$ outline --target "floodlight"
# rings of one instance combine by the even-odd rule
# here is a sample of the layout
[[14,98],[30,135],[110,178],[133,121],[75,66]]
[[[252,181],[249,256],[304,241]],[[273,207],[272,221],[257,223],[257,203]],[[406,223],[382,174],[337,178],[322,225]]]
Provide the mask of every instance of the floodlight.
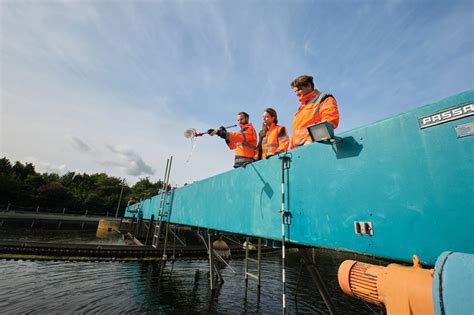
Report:
[[326,121],[324,121],[308,126],[307,129],[313,142],[316,142],[330,144],[336,144],[342,141],[341,137],[334,136],[334,130],[333,125]]

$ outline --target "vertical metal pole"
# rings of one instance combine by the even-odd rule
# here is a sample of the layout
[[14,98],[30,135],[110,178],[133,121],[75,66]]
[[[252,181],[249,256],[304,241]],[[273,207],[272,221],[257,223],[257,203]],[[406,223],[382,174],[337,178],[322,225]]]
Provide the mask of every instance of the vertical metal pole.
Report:
[[170,157],[170,162],[168,171],[168,175],[166,181],[166,192],[168,191],[168,187],[170,174],[172,164],[173,156]]
[[171,261],[170,278],[171,276],[174,268],[174,264],[176,259],[175,253],[176,253],[175,249],[176,243],[176,239],[177,235],[175,234],[177,233],[176,229],[176,225],[174,225],[174,226],[176,233],[175,233],[173,232],[174,235],[173,240],[173,249],[172,254]]
[[164,201],[165,191],[164,183],[165,183],[168,171],[169,163],[169,159],[167,159],[166,168],[165,166],[165,171],[162,183],[163,185],[163,186],[160,193],[160,203],[158,211],[157,222],[157,223],[161,222],[161,214]]
[[176,229],[176,225],[174,225],[174,226],[176,233],[174,233],[175,237],[173,239],[173,246],[172,263],[172,268],[173,270],[173,265],[175,261],[176,257],[175,255],[176,251],[176,237],[178,236],[175,234],[179,232]]
[[116,212],[115,215],[116,219],[118,216],[118,214],[121,201],[124,188],[124,184],[125,183],[121,182],[121,190],[118,203],[117,206]]
[[245,280],[247,286],[248,280],[248,268],[249,250],[249,237],[246,237],[245,256]]
[[163,187],[162,185],[160,200],[160,206],[158,212],[158,221],[161,221],[161,214],[164,202],[164,196],[166,195],[165,190],[165,184],[168,172],[169,164],[169,159],[167,159],[166,167],[165,168],[165,172],[162,183]]
[[163,186],[161,190],[161,194],[163,194],[164,188],[164,183],[165,183],[168,171],[169,161],[170,163],[169,159],[167,159],[167,163],[165,168],[165,172],[162,183],[163,185]]
[[148,245],[148,241],[151,231],[154,230],[154,225],[153,227],[154,221],[154,216],[156,215],[152,214],[150,220],[146,236],[145,242],[145,246]]
[[257,261],[257,270],[258,278],[257,282],[258,288],[259,290],[261,286],[261,238],[258,238],[258,244]]
[[282,231],[282,286],[282,300],[283,314],[286,314],[286,286],[285,263],[285,250],[286,252],[285,245],[285,191],[284,187],[285,183],[284,173],[285,169],[285,157],[283,157],[282,160],[282,181],[281,185],[282,201],[281,207],[282,217],[282,227],[281,225]]
[[158,248],[159,243],[159,239],[161,232],[162,213],[163,205],[164,205],[165,189],[164,185],[166,180],[167,175],[169,166],[169,159],[167,159],[164,176],[162,181],[163,185],[160,195],[160,203],[157,215],[157,220],[155,228],[154,233],[152,244],[152,247],[157,248]]
[[208,248],[209,258],[210,282],[210,287],[211,291],[215,290],[215,286],[214,271],[214,262],[212,250],[212,246],[211,237],[209,231],[208,232]]
[[140,236],[140,232],[143,219],[143,214],[140,209],[139,212],[137,214],[137,223],[135,233],[135,237],[138,239]]
[[[167,162],[167,172],[165,172],[165,179],[163,192],[162,197],[160,204],[160,209],[158,217],[159,224],[158,225],[158,238],[154,247],[158,249],[159,238],[159,234],[161,234],[163,215],[165,205],[165,201],[168,190],[168,184],[169,180],[173,157],[171,156],[169,160]],[[169,161],[169,166],[168,164]]]
[[167,211],[167,215],[165,235],[163,249],[163,259],[167,259],[167,255],[166,254],[168,238],[170,226],[169,227],[170,219],[172,202],[174,198],[174,190],[172,187],[170,194],[170,199]]
[[119,228],[118,229],[120,233],[121,229],[123,222],[124,217],[122,216],[119,224]]
[[171,159],[167,159],[167,163],[165,171],[165,173],[162,184],[163,184],[161,195],[160,204],[160,218],[164,209],[166,196],[167,192],[167,179],[169,176],[170,168],[171,170],[172,156]]
[[132,233],[134,229],[133,226],[135,222],[136,217],[135,213],[132,217],[131,225],[131,229]]

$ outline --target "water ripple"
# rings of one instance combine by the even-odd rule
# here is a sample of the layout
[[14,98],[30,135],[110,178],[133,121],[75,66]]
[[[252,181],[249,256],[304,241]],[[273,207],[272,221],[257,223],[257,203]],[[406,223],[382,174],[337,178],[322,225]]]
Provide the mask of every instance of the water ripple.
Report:
[[[159,263],[143,262],[84,262],[0,260],[0,308],[3,314],[12,314],[27,313],[32,314],[95,313],[106,314],[129,313],[215,313],[223,314],[260,313],[266,314],[280,313],[282,302],[281,265],[279,256],[265,258],[262,263],[262,281],[260,293],[258,295],[256,281],[249,279],[247,291],[243,275],[245,266],[243,260],[234,260],[230,262],[235,273],[229,268],[220,269],[225,281],[213,294],[209,289],[209,270],[206,260],[175,262],[172,273],[170,262],[161,270]],[[289,257],[287,269],[287,308],[290,314],[297,313],[327,314],[327,310],[307,271],[301,268],[301,264],[298,259]],[[361,302],[343,295],[337,284],[337,266],[344,257],[336,259],[329,254],[320,261],[321,271],[327,282],[329,294],[333,296],[337,309],[343,314],[370,314],[374,312]]]

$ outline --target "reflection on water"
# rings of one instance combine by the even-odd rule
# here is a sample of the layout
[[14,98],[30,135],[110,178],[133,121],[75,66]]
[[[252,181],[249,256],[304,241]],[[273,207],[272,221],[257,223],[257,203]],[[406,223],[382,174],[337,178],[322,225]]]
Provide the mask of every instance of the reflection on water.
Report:
[[[0,261],[0,308],[3,314],[30,313],[115,313],[217,313],[228,314],[257,313],[272,314],[281,312],[281,268],[279,256],[264,257],[262,264],[262,284],[259,296],[255,280],[249,279],[248,291],[245,288],[243,260],[231,260],[231,265],[235,273],[228,267],[221,270],[225,282],[212,294],[209,289],[207,260],[177,261],[173,267],[168,263],[164,268],[160,276],[160,264],[143,262],[75,262],[53,261],[20,261],[4,260]],[[287,259],[287,310],[291,313],[327,314],[327,309],[297,255],[289,255]],[[321,273],[328,284],[328,289],[339,312],[345,314],[379,314],[380,310],[342,294],[337,284],[337,267],[342,260],[358,258],[351,254],[336,254],[323,251],[317,255]],[[66,238],[71,242],[80,241],[80,233],[63,232],[62,241]],[[84,235],[83,241],[90,242],[92,238]]]
[[51,243],[85,244],[99,244],[122,245],[129,245],[130,243],[125,241],[121,235],[113,233],[111,233],[109,238],[97,238],[95,234],[97,230],[60,230],[50,229],[46,230],[40,229],[17,228],[13,229],[12,226],[0,228],[0,240],[25,242],[29,241]]

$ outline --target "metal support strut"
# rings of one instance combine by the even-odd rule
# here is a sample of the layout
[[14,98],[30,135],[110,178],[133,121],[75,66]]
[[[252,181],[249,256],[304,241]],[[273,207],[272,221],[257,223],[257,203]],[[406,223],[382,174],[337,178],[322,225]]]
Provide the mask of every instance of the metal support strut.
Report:
[[207,230],[207,241],[198,229],[197,233],[196,233],[201,240],[205,246],[208,252],[209,266],[209,272],[210,290],[214,292],[216,288],[216,281],[215,276],[217,276],[217,281],[218,279],[221,284],[224,282],[223,278],[216,265],[215,260],[216,257],[221,259],[222,262],[222,258],[218,255],[217,256],[214,250],[213,251],[212,242],[212,237],[210,231],[211,230]]
[[315,264],[310,257],[309,248],[303,248],[299,250],[299,251],[309,272],[311,277],[318,288],[319,292],[325,303],[327,307],[330,314],[333,315],[337,314],[336,310],[333,304],[330,296],[318,270],[317,269]]

